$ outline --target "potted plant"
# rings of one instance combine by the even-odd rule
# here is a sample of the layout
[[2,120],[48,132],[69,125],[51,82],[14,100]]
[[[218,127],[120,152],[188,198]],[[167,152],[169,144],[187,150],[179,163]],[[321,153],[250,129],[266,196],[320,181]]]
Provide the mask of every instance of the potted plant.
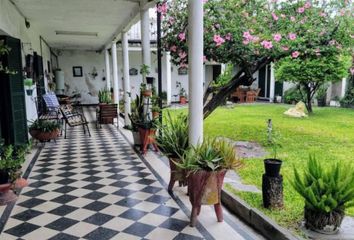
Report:
[[338,232],[345,214],[345,209],[348,207],[354,206],[354,172],[353,167],[342,164],[338,162],[328,168],[324,168],[316,159],[315,156],[310,156],[307,166],[304,171],[303,175],[301,177],[296,167],[294,170],[294,180],[291,182],[294,188],[305,200],[304,215],[305,223],[305,227],[314,231],[326,234],[334,234]]
[[140,69],[140,73],[142,76],[143,83],[147,83],[144,81],[148,80],[146,78],[148,74],[149,76],[150,72],[150,67],[148,65],[144,64],[142,64]]
[[6,146],[2,145],[0,147],[0,205],[4,205],[17,199],[17,197],[11,189],[16,189],[21,188],[27,185],[27,181],[20,178],[22,173],[20,169],[25,160],[25,155],[26,147],[19,147],[15,148],[11,145]]
[[152,115],[153,119],[159,118],[160,113],[161,109],[156,105],[154,105],[151,110],[152,111]]
[[99,91],[98,96],[99,104],[108,104],[112,103],[111,92],[109,90],[105,89]]
[[168,188],[168,191],[171,192],[176,181],[179,181],[179,186],[185,186],[187,182],[187,176],[186,171],[178,167],[175,163],[181,163],[181,157],[183,156],[189,145],[188,136],[188,117],[184,114],[180,114],[174,117],[171,116],[170,112],[167,112],[166,122],[161,123],[157,123],[158,134],[156,137],[156,141],[161,152],[169,158],[170,170],[170,180]]
[[223,221],[221,202],[221,193],[224,177],[228,169],[234,169],[238,166],[239,162],[236,157],[235,150],[230,144],[223,140],[212,140],[208,139],[203,141],[203,143],[196,146],[193,146],[186,151],[180,163],[176,162],[177,166],[188,171],[188,189],[189,197],[192,207],[190,226],[195,226],[197,219],[197,215],[200,213],[201,205],[214,205],[215,210],[218,222]]
[[148,89],[147,84],[143,83],[142,83],[140,87],[141,92],[144,97],[150,97],[154,94],[153,93],[152,89]]
[[265,170],[265,172],[266,176],[273,177],[279,177],[281,167],[282,163],[282,160],[278,159],[277,158],[277,154],[278,148],[282,147],[281,146],[279,138],[280,138],[279,134],[273,130],[272,124],[272,120],[270,118],[268,121],[268,129],[267,133],[268,141],[268,145],[272,148],[273,156],[272,158],[268,158],[264,160]]
[[186,92],[184,88],[181,88],[180,91],[179,95],[180,99],[180,104],[186,104],[187,101],[186,96]]
[[132,131],[134,141],[134,145],[141,145],[141,142],[139,130],[139,123],[144,117],[144,105],[143,101],[142,96],[137,95],[135,99],[132,103],[131,112],[132,113],[128,115],[131,121],[131,127],[128,128]]
[[328,86],[326,85],[322,85],[318,90],[316,96],[317,102],[318,107],[322,107],[326,106],[326,99]]
[[32,86],[34,86],[33,79],[29,78],[26,78],[24,81],[24,85],[26,88],[26,92],[27,96],[32,96],[34,87]]
[[29,130],[30,135],[35,139],[36,139],[42,142],[53,140],[54,140],[59,136],[60,132],[60,127],[59,123],[55,121],[43,120],[36,120],[30,125]]

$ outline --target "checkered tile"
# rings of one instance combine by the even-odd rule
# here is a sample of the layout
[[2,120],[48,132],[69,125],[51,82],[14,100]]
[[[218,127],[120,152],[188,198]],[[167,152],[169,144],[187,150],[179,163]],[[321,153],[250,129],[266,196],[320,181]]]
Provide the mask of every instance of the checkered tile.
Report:
[[29,179],[30,184],[22,192],[1,235],[0,239],[63,239],[67,240],[76,239],[92,239],[96,240],[117,239],[200,239],[204,238],[197,229],[189,227],[189,218],[184,214],[155,177],[130,147],[114,126],[105,126],[101,129],[91,128],[93,133],[91,138],[83,134],[82,129],[70,129],[68,133],[68,139],[61,139],[54,143],[50,143],[46,145],[32,169]]

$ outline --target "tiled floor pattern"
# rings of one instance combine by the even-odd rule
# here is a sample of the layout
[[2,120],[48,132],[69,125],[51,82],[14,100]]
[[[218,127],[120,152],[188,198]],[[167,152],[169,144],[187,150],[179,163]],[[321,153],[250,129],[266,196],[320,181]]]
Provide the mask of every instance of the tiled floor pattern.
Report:
[[102,129],[97,130],[92,125],[92,137],[85,136],[81,128],[77,128],[69,131],[68,139],[61,138],[56,143],[47,143],[35,164],[29,177],[30,185],[23,190],[0,236],[0,240],[17,239],[23,240],[66,239],[90,239],[94,240],[117,239],[200,239],[205,237],[195,228],[188,227],[189,219],[145,165],[134,152],[131,147],[113,126],[106,126]]

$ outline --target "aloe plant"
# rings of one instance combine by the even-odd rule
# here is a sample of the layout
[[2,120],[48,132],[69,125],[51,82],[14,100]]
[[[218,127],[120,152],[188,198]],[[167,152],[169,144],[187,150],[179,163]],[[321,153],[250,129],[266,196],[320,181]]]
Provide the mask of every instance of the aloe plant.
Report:
[[98,95],[99,101],[99,103],[108,103],[106,104],[112,103],[111,92],[108,90],[104,89],[100,91],[99,91]]
[[335,211],[338,212],[344,212],[345,208],[354,206],[354,171],[352,166],[347,166],[338,162],[334,164],[329,168],[325,168],[316,160],[315,156],[310,156],[306,169],[302,178],[297,169],[294,169],[294,181],[291,182],[296,191],[305,199],[305,208],[315,212],[330,213]]

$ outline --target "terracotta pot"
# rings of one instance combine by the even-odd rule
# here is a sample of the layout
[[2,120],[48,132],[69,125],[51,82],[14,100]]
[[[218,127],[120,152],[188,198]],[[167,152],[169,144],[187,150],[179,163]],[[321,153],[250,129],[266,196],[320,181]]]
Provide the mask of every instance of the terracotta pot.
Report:
[[145,154],[150,143],[155,149],[155,151],[159,151],[158,150],[155,139],[156,129],[148,128],[144,128],[140,127],[139,129],[141,144],[141,150],[143,154]]
[[160,114],[159,112],[152,112],[152,115],[154,119],[158,118]]
[[186,104],[187,102],[186,97],[184,96],[180,96],[180,104]]
[[152,95],[152,90],[144,90],[143,92],[142,90],[142,95],[145,97],[151,97]]
[[304,213],[305,223],[306,228],[308,228],[314,231],[324,234],[330,235],[335,234],[338,232],[345,215],[344,211],[339,210],[328,213],[319,212],[308,209],[305,207]]
[[172,157],[169,158],[170,172],[170,180],[168,188],[169,193],[170,192],[172,192],[173,188],[174,185],[176,181],[179,181],[179,185],[180,187],[188,185],[187,184],[187,171],[178,167],[175,163],[177,163],[181,161],[180,158]]
[[39,130],[30,130],[29,132],[30,134],[33,138],[38,140],[42,142],[51,140],[56,139],[59,135],[61,130],[57,129],[51,132],[42,132]]

